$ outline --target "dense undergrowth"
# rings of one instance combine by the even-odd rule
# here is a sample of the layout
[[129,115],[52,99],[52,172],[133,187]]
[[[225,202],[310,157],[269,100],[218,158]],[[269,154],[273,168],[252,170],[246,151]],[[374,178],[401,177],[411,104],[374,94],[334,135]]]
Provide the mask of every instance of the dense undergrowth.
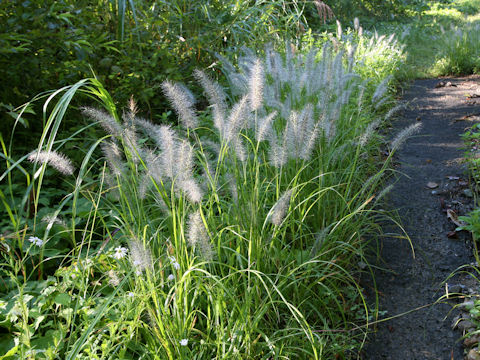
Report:
[[[86,2],[81,12],[70,2],[56,2],[47,9],[43,2],[1,3],[2,23],[22,31],[4,32],[0,71],[11,87],[2,89],[2,106],[8,110],[0,138],[4,168],[0,176],[2,277],[0,288],[0,353],[7,359],[325,359],[354,357],[360,350],[375,314],[374,299],[366,301],[359,277],[370,270],[365,259],[366,240],[380,235],[379,220],[388,218],[380,206],[391,155],[417,127],[407,129],[386,145],[377,130],[399,110],[392,97],[392,87],[413,74],[409,59],[416,32],[400,31],[398,21],[365,30],[349,17],[346,3],[258,2],[255,7],[239,2],[214,2],[209,7],[180,1],[156,3],[152,6],[138,2]],[[355,11],[381,17],[388,13],[404,20],[428,9],[425,3],[393,1],[383,7],[374,1],[362,1]],[[463,54],[444,46],[445,53],[435,59],[446,72],[465,71]],[[473,50],[476,39],[445,29],[449,35],[435,40],[458,46]],[[334,13],[351,27],[324,24]],[[427,20],[410,21],[410,29],[427,28]],[[58,90],[41,93],[21,108],[13,108],[40,92],[61,86]],[[100,22],[86,25],[85,18],[93,13]],[[469,63],[468,71],[475,71],[478,65]],[[24,72],[24,82],[17,79],[18,72]]]

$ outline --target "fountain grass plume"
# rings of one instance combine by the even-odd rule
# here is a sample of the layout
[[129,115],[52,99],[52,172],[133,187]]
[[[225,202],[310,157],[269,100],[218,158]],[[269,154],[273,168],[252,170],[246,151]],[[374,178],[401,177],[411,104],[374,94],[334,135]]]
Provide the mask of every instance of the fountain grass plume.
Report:
[[169,81],[162,82],[162,87],[165,95],[169,100],[177,114],[181,123],[188,129],[195,129],[198,125],[198,119],[196,113],[194,109],[194,105],[195,101],[193,96],[189,90],[177,83],[173,83]]
[[160,163],[162,167],[162,171],[165,176],[171,179],[175,178],[175,173],[176,161],[175,154],[177,143],[175,138],[176,136],[175,131],[171,127],[166,125],[162,125],[154,135],[155,142],[159,145],[161,152]]
[[391,108],[387,113],[384,118],[385,120],[389,120],[391,118],[400,111],[406,108],[407,107],[407,103],[401,103],[396,106]]
[[235,157],[243,163],[247,160],[247,152],[245,147],[240,136],[238,136],[233,139],[231,143],[232,143],[235,155]]
[[224,134],[222,134],[222,138],[226,143],[230,142],[233,138],[238,137],[240,132],[245,126],[247,122],[248,98],[246,94],[234,105],[231,111],[226,124]]
[[272,126],[273,122],[277,115],[277,111],[273,111],[273,112],[263,118],[259,121],[259,125],[257,129],[256,130],[256,139],[259,143],[260,142],[267,139],[267,138],[271,137],[272,130]]
[[396,151],[408,138],[414,134],[419,132],[422,127],[422,123],[415,123],[401,130],[393,140],[390,147],[392,151]]
[[105,111],[89,107],[81,107],[80,109],[84,115],[97,122],[103,127],[106,132],[116,137],[120,137],[123,131],[122,125],[112,116]]
[[144,161],[146,165],[146,169],[145,178],[149,180],[150,175],[154,181],[158,184],[162,183],[164,174],[163,167],[161,159],[161,155],[156,154],[152,149],[147,148],[144,152]]
[[263,85],[264,80],[263,69],[262,63],[260,59],[256,58],[252,67],[250,70],[249,85],[249,92],[248,96],[249,96],[250,107],[253,112],[259,110],[262,105],[263,99],[263,91],[264,83]]
[[122,153],[116,142],[110,141],[104,141],[101,145],[102,151],[108,163],[110,171],[115,175],[119,176],[123,173],[125,166],[124,162],[122,158]]
[[269,221],[276,226],[280,226],[284,219],[287,213],[290,203],[291,197],[294,189],[290,189],[285,192],[279,199],[275,204],[271,210],[270,214]]
[[387,77],[378,85],[372,97],[372,103],[375,104],[381,101],[387,93],[388,92],[388,88],[391,77]]
[[318,122],[314,125],[313,129],[308,136],[308,140],[307,141],[301,152],[300,157],[301,159],[306,161],[310,160],[311,157],[317,140],[320,132],[320,126]]
[[141,241],[137,239],[133,239],[128,242],[130,253],[130,260],[133,267],[137,270],[137,274],[146,270],[153,270],[153,258],[150,250],[146,244]]
[[29,154],[27,158],[30,162],[41,164],[45,163],[49,165],[61,173],[65,175],[73,175],[75,168],[72,163],[70,159],[65,155],[57,152],[53,150],[49,151],[34,151]]
[[137,135],[135,127],[133,126],[127,126],[124,130],[122,134],[123,139],[129,154],[135,165],[139,163],[142,150],[141,146],[139,144]]
[[380,125],[382,121],[380,118],[378,118],[368,124],[367,127],[363,133],[360,137],[359,142],[358,142],[361,147],[365,146],[375,132],[375,131]]
[[214,125],[220,133],[223,133],[224,129],[227,105],[225,100],[226,96],[224,91],[221,86],[202,71],[195,69],[194,74],[195,78],[199,81],[202,86],[204,91],[208,98],[208,100],[213,109],[213,117]]
[[190,246],[194,247],[198,251],[200,255],[204,260],[211,261],[213,258],[213,250],[209,238],[208,233],[202,218],[200,211],[197,211],[189,215],[188,226],[187,240]]
[[283,132],[280,136],[274,133],[269,140],[270,147],[269,156],[270,163],[277,169],[283,167],[287,163],[288,157],[288,136],[289,130],[288,132],[289,122]]
[[193,203],[199,203],[201,202],[204,195],[202,190],[198,183],[192,178],[180,178],[176,183],[178,187],[179,188],[185,193],[189,201]]
[[175,154],[176,152],[175,159],[176,157],[175,164],[175,177],[182,179],[187,179],[193,177],[193,168],[194,164],[193,159],[193,148],[185,138],[177,144]]

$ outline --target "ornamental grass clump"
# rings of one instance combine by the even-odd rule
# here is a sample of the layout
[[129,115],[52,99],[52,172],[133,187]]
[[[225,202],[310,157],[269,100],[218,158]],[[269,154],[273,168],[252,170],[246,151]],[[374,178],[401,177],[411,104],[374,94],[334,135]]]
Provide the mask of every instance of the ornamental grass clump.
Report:
[[[119,116],[107,92],[95,81],[95,93],[100,94],[109,112],[87,108],[83,110],[87,117],[107,132],[92,145],[81,165],[72,195],[72,209],[82,200],[91,206],[80,230],[77,212],[73,211],[69,232],[76,245],[56,275],[65,278],[65,289],[78,304],[72,311],[77,320],[68,323],[68,341],[54,352],[63,359],[80,359],[94,356],[108,358],[197,359],[292,358],[327,359],[341,356],[343,350],[361,344],[364,335],[346,308],[362,308],[367,319],[369,311],[355,278],[359,269],[352,265],[364,260],[365,236],[379,231],[373,219],[382,212],[374,209],[376,191],[389,162],[379,156],[377,128],[382,121],[370,125],[372,119],[380,117],[370,99],[381,101],[387,95],[380,87],[377,93],[364,87],[361,79],[332,46],[327,44],[321,49],[302,54],[288,47],[286,55],[268,48],[265,59],[250,53],[240,60],[240,68],[224,63],[233,87],[224,89],[202,70],[194,72],[210,105],[206,115],[199,117],[194,108],[196,100],[183,85],[165,81],[162,88],[178,116],[178,126],[155,124],[138,116],[133,101],[123,116]],[[66,275],[77,261],[92,262],[91,270],[75,273],[75,280]]]
[[456,27],[452,25],[450,29],[446,30],[442,28],[441,44],[439,46],[440,50],[434,66],[434,71],[436,75],[465,75],[480,72],[480,34],[480,24],[468,23],[464,28]]

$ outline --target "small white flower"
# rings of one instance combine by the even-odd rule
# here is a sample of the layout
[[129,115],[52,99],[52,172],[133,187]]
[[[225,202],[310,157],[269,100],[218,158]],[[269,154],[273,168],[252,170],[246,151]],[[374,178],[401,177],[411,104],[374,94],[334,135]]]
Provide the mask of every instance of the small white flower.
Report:
[[174,256],[170,256],[169,259],[171,263],[171,265],[175,268],[173,269],[179,270],[180,268],[180,264],[177,262],[175,257]]
[[43,240],[42,240],[39,238],[35,236],[30,236],[28,240],[30,242],[35,245],[40,247],[41,246],[43,245]]
[[169,281],[173,281],[175,278],[173,274],[170,274],[167,279]]
[[180,343],[181,346],[187,346],[188,344],[188,339],[181,339],[179,343]]
[[136,295],[132,292],[128,292],[127,295],[128,297],[132,298]]
[[141,265],[141,261],[137,260],[135,260],[134,262],[133,260],[133,264],[136,268],[137,267]]
[[142,273],[142,271],[140,270],[136,270],[135,272],[137,276],[140,276]]
[[117,259],[121,259],[127,255],[128,249],[124,247],[117,247],[116,249],[115,247],[115,252],[113,256],[113,257]]

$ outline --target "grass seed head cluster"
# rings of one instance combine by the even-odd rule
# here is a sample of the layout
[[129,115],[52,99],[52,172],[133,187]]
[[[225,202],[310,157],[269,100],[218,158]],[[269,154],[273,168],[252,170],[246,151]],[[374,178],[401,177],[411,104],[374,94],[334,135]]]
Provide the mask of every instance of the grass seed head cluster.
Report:
[[[379,167],[364,159],[379,157],[376,130],[381,124],[378,104],[389,101],[388,78],[374,90],[369,90],[355,68],[355,51],[343,51],[328,43],[321,48],[302,53],[288,45],[284,54],[268,47],[263,58],[246,48],[237,66],[221,59],[231,87],[225,89],[200,69],[194,73],[209,103],[209,116],[200,116],[195,109],[196,99],[185,86],[167,81],[161,86],[178,117],[179,126],[158,125],[139,117],[132,101],[122,117],[117,115],[107,93],[102,93],[110,112],[91,108],[82,109],[86,117],[100,124],[106,134],[93,145],[79,170],[73,196],[74,203],[85,197],[91,209],[82,231],[74,214],[69,226],[75,246],[72,257],[76,263],[90,261],[89,271],[77,272],[69,281],[73,292],[100,297],[102,304],[86,327],[69,322],[71,345],[61,353],[66,359],[85,358],[92,354],[122,353],[125,358],[141,353],[152,359],[255,358],[260,354],[274,358],[334,358],[338,348],[350,344],[355,337],[334,331],[339,328],[352,329],[351,319],[345,314],[345,306],[367,307],[350,273],[351,264],[363,259],[364,235],[376,229],[372,219],[375,192],[389,161]],[[65,157],[51,151],[30,154],[29,159],[59,168],[62,163],[71,175],[74,168]],[[99,147],[103,155],[93,167],[88,162]],[[106,326],[112,316],[119,325],[110,327],[108,332],[96,331]],[[66,262],[57,272],[64,274],[74,267]],[[92,306],[82,302],[78,307],[93,310]],[[104,165],[99,173],[94,172],[103,161]],[[113,344],[111,338],[124,339]],[[82,184],[92,178],[88,186]]]

